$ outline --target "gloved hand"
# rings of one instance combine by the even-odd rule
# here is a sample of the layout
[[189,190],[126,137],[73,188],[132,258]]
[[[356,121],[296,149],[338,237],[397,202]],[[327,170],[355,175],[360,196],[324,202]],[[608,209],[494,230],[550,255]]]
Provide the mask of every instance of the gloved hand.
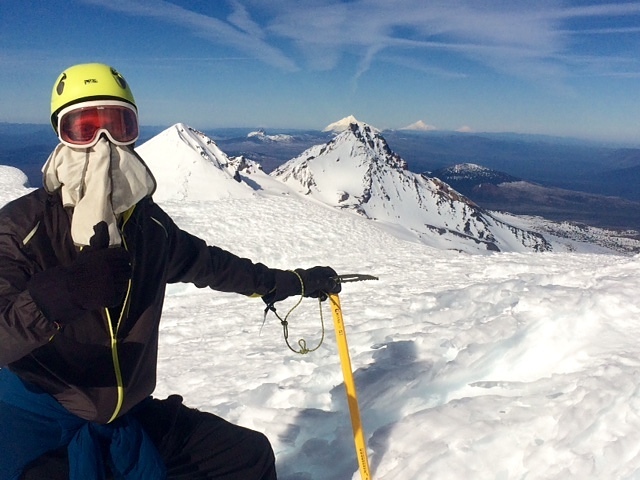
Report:
[[79,316],[83,311],[116,306],[123,301],[131,274],[129,253],[122,247],[108,248],[108,237],[106,223],[102,222],[94,227],[95,234],[91,241],[91,246],[85,247],[70,265],[50,268],[33,276],[28,285],[28,290],[37,305],[50,320],[63,322]]
[[274,289],[262,298],[267,305],[271,305],[290,296],[299,295],[304,292],[304,297],[319,298],[322,300],[326,299],[327,294],[334,293],[339,293],[341,290],[341,284],[336,280],[337,274],[331,267],[316,266],[309,269],[296,269],[295,273],[291,271],[275,270],[275,276],[276,284]]
[[341,286],[337,279],[337,273],[330,267],[315,266],[309,269],[297,269],[295,270],[300,276],[304,285],[304,296],[314,298],[326,298],[327,294],[338,293],[341,291]]

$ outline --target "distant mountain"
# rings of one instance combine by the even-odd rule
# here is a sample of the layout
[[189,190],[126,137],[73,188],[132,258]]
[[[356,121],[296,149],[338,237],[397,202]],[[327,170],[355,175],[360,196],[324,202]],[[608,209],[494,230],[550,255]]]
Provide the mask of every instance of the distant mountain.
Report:
[[522,179],[498,171],[489,169],[473,163],[465,163],[454,165],[431,172],[432,175],[444,181],[460,192],[466,195],[473,192],[473,188],[479,185],[486,184],[498,185],[503,183],[520,181]]
[[368,218],[404,229],[428,244],[442,248],[474,252],[489,251],[547,251],[551,247],[541,235],[512,226],[499,220],[464,197],[440,180],[408,171],[406,162],[390,149],[382,135],[367,124],[354,123],[328,143],[314,146],[275,170],[270,174],[298,192],[329,205],[355,212]]
[[[330,124],[321,131],[326,132],[340,133],[350,128],[350,125],[354,124],[359,125],[364,125],[364,123],[356,119],[352,114],[338,121]],[[379,131],[373,127],[369,126],[369,128]]]
[[640,230],[640,203],[620,198],[586,193],[563,189],[547,187],[520,179],[499,171],[493,170],[474,164],[467,163],[433,171],[432,175],[447,183],[482,207],[491,210],[505,211],[519,215],[532,215],[541,216],[550,220],[578,222],[602,228],[619,229],[632,229]]
[[250,131],[239,136],[237,130],[214,130],[210,132],[205,132],[210,138],[214,138],[217,145],[231,157],[242,156],[247,159],[255,161],[261,164],[265,172],[269,172],[313,145],[327,141],[332,137],[332,133],[325,133],[317,131],[305,131],[295,130],[279,132],[275,134],[268,134],[262,129]]
[[280,142],[291,143],[295,138],[291,135],[281,134],[271,135],[267,135],[264,129],[258,129],[260,130],[250,132],[246,137],[251,140],[255,140],[261,142],[269,142],[267,143]]
[[439,180],[409,172],[403,159],[391,151],[380,133],[363,123],[357,123],[325,144],[315,146],[269,175],[255,162],[242,156],[231,158],[212,140],[203,133],[182,124],[172,126],[136,149],[148,165],[159,183],[154,198],[159,201],[208,200],[226,197],[250,197],[258,190],[289,194],[302,193],[306,198],[354,212],[389,226],[405,236],[415,238],[434,247],[472,252],[505,251],[542,251],[551,249],[550,245],[542,236],[505,223],[479,208]]
[[422,121],[423,120],[418,120],[418,121],[400,129],[400,130],[419,131],[425,132],[428,131],[433,131],[438,129],[435,126],[429,125]]

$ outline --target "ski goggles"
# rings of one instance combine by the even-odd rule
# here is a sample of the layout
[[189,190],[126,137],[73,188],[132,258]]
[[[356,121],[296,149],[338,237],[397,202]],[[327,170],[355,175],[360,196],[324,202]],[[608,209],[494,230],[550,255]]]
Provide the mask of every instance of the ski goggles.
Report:
[[58,138],[66,145],[72,147],[90,148],[97,143],[101,135],[105,134],[110,141],[117,145],[129,145],[136,141],[139,135],[137,111],[132,105],[121,101],[100,100],[102,101],[89,101],[72,105],[60,111],[58,118]]

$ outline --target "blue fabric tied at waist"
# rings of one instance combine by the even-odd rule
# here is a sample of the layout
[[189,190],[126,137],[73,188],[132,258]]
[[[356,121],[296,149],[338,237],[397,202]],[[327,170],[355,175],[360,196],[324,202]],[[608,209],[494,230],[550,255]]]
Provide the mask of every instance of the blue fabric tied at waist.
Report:
[[7,413],[0,415],[0,429],[5,440],[0,440],[0,446],[9,442],[15,451],[10,456],[4,450],[0,464],[0,480],[18,480],[24,469],[29,463],[47,452],[68,445],[70,480],[104,480],[106,476],[106,461],[117,479],[129,480],[150,479],[166,479],[166,467],[157,449],[138,421],[131,415],[125,415],[106,425],[87,421],[69,412],[50,395],[26,383],[5,367],[0,369],[0,409]]

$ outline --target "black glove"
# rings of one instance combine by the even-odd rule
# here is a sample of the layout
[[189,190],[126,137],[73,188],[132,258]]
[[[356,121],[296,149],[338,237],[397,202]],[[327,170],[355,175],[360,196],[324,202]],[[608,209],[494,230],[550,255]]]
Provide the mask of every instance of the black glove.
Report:
[[272,305],[276,302],[283,300],[290,296],[302,294],[304,287],[304,296],[307,297],[326,299],[327,294],[341,292],[341,286],[337,278],[337,273],[330,267],[317,266],[309,269],[296,269],[295,273],[290,271],[275,270],[275,288],[270,292],[262,297],[264,302],[268,305]]
[[339,293],[342,287],[337,279],[337,273],[330,267],[315,266],[309,269],[295,269],[302,280],[304,287],[304,296],[314,298],[326,298],[327,295],[333,293]]
[[48,319],[54,321],[70,320],[80,315],[83,311],[116,306],[123,301],[131,274],[129,253],[122,247],[108,248],[108,235],[106,231],[106,223],[102,222],[94,227],[95,234],[91,241],[91,246],[84,248],[70,265],[50,268],[33,276],[27,288],[35,302]]

